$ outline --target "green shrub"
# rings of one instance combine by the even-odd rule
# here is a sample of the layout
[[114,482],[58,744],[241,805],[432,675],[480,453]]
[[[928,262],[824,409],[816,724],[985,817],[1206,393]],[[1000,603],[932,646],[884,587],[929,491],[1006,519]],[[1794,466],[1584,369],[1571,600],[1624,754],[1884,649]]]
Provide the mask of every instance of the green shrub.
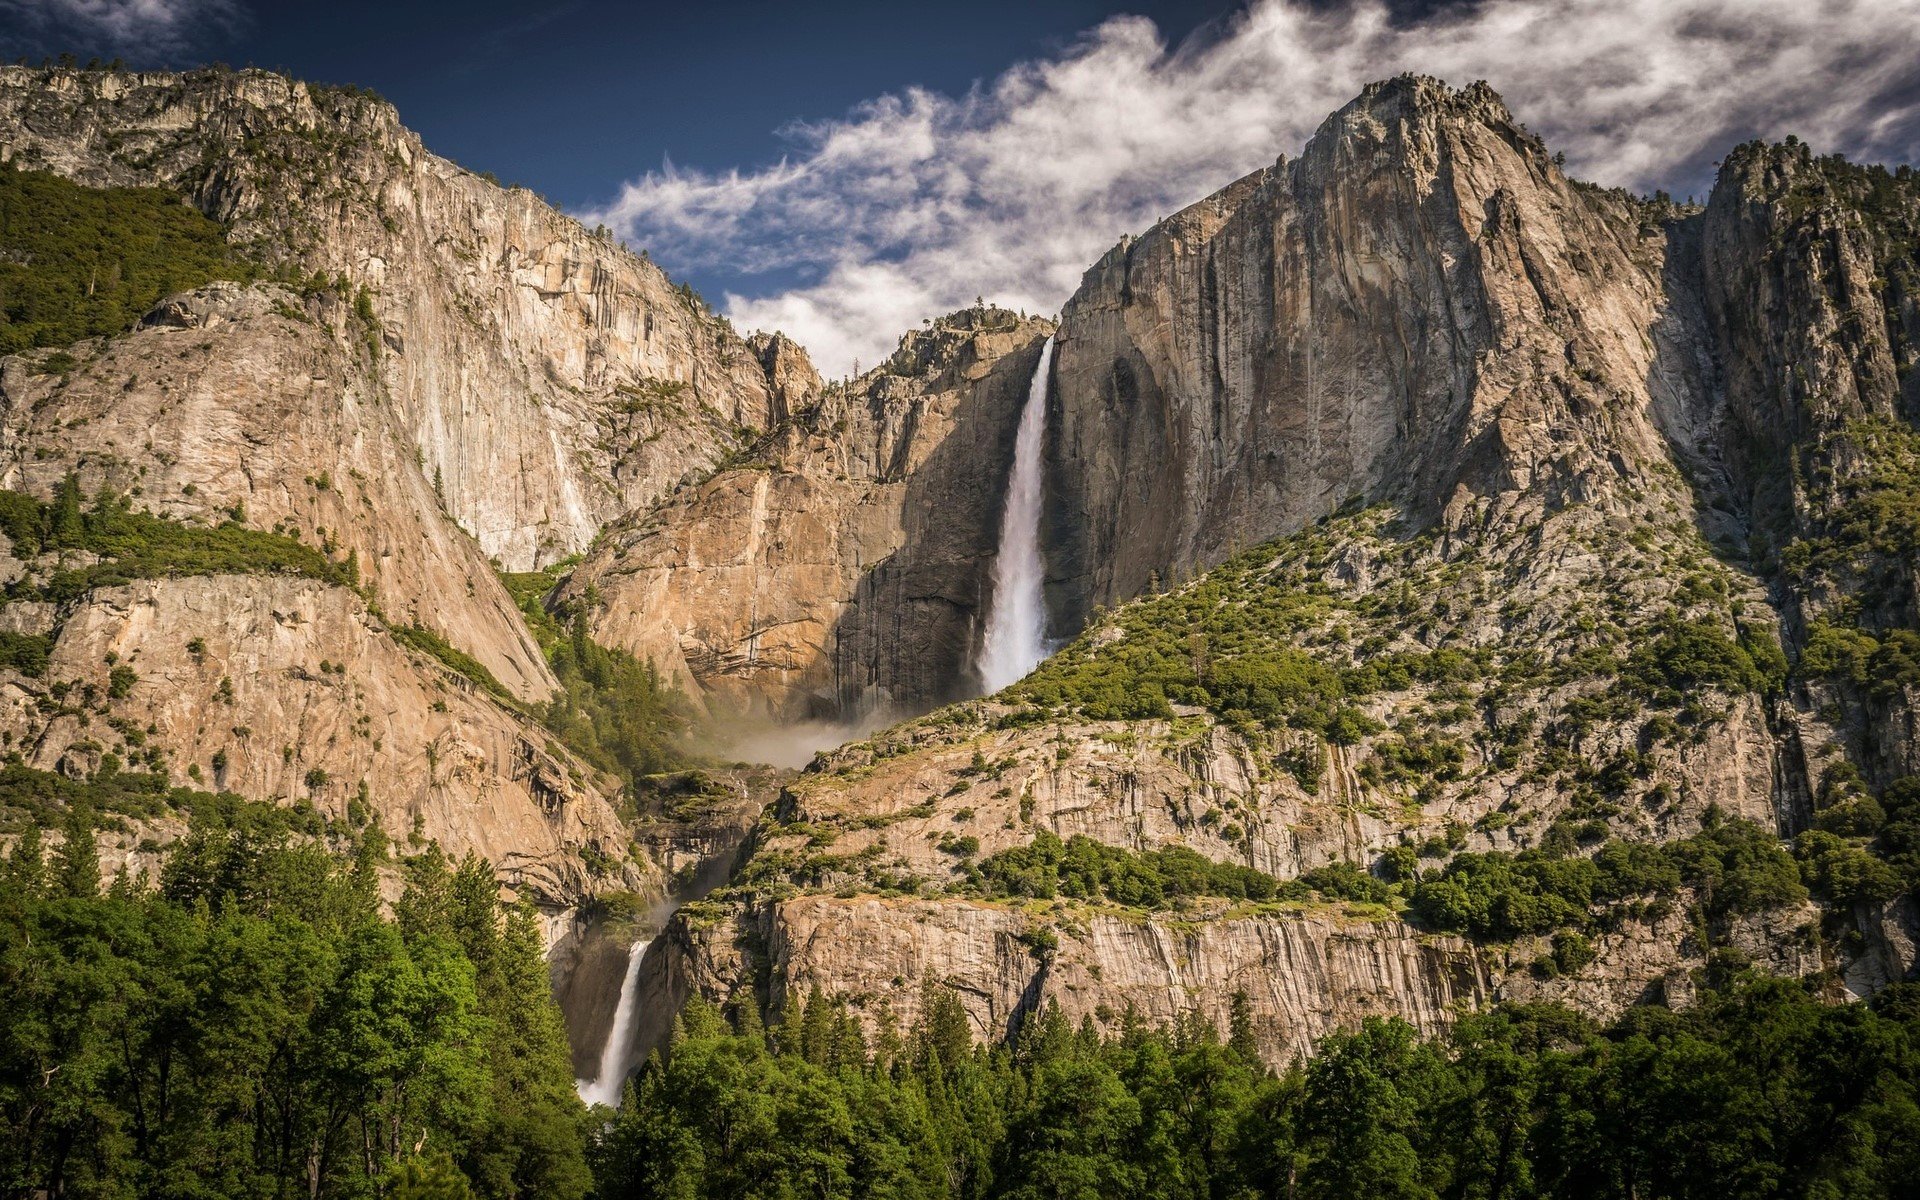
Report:
[[1564,929],[1580,930],[1592,926],[1599,911],[1639,896],[1670,896],[1689,886],[1700,892],[1709,912],[1719,915],[1762,911],[1803,902],[1807,895],[1794,860],[1769,833],[1744,820],[1724,820],[1711,810],[1704,829],[1692,837],[1662,844],[1610,841],[1590,858],[1538,849],[1518,853],[1457,854],[1439,874],[1416,885],[1410,903],[1415,916],[1432,928],[1501,941]]
[[11,668],[29,677],[39,677],[45,673],[52,647],[51,637],[5,632],[0,632],[0,666]]
[[1757,666],[1749,653],[1712,620],[1686,620],[1672,614],[1659,621],[1628,657],[1621,671],[1622,680],[1645,696],[1666,698],[1703,687],[1735,693],[1765,691],[1770,683],[1768,674]]
[[112,668],[109,674],[108,696],[114,699],[123,699],[129,695],[138,679],[137,671],[127,665],[119,665]]
[[245,282],[261,277],[260,267],[237,256],[226,244],[224,227],[188,206],[179,195],[150,188],[87,188],[50,173],[20,170],[11,163],[0,163],[0,354],[11,354],[37,347],[64,346],[85,338],[122,333],[166,295],[223,279]]
[[[192,525],[132,509],[131,497],[99,496],[89,509],[82,507],[77,479],[69,475],[49,503],[19,492],[0,492],[0,518],[20,558],[63,549],[83,550],[103,560],[87,567],[57,571],[38,594],[56,602],[73,600],[94,589],[146,578],[217,574],[297,574],[348,587],[358,583],[346,564],[333,562],[317,549],[281,535],[226,522],[216,526]],[[9,590],[10,597],[23,597],[32,585],[19,580]]]
[[498,680],[488,668],[470,655],[453,646],[438,632],[423,625],[389,625],[389,632],[398,641],[435,658],[450,669],[473,682],[489,695],[510,707],[518,708],[518,700]]
[[1064,842],[1050,831],[1041,831],[1028,846],[1005,849],[981,862],[978,867],[981,884],[988,894],[1045,898],[1105,899],[1127,906],[1156,909],[1181,899],[1203,896],[1264,900],[1273,898],[1281,889],[1275,878],[1241,865],[1214,862],[1186,847],[1171,846],[1140,853],[1105,845],[1079,834]]
[[1806,886],[1815,893],[1835,903],[1845,905],[1883,903],[1907,890],[1906,882],[1894,867],[1838,836],[1823,830],[1809,830],[1796,838],[1795,849]]

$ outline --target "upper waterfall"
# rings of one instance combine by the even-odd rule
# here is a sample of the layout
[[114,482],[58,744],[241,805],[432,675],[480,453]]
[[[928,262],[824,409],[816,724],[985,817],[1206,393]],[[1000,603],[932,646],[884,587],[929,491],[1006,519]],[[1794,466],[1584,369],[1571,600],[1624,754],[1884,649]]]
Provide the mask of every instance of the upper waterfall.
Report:
[[1043,590],[1044,569],[1040,551],[1042,488],[1042,455],[1046,432],[1049,371],[1055,343],[1050,335],[1043,345],[1018,428],[993,576],[993,598],[977,668],[987,692],[996,691],[1024,677],[1045,657],[1047,620]]

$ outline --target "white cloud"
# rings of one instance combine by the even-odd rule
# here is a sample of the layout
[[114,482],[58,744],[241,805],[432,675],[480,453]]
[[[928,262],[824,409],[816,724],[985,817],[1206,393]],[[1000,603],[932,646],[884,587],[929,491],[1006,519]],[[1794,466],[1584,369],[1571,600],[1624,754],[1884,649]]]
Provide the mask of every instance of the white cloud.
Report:
[[1320,10],[1291,0],[1256,0],[1251,9],[1205,40],[1170,48],[1147,19],[1120,16],[1099,25],[1055,58],[1025,62],[958,98],[916,89],[871,100],[840,119],[794,126],[794,154],[768,169],[718,174],[662,170],[628,184],[614,203],[584,219],[607,223],[674,269],[806,270],[811,282],[772,295],[727,295],[723,308],[743,327],[782,328],[806,345],[826,372],[884,355],[904,328],[982,295],[1034,311],[1054,311],[1074,289],[1083,270],[1116,240],[1283,154],[1296,155],[1312,129],[1369,81],[1412,70],[1462,84],[1486,78],[1520,118],[1568,156],[1570,171],[1608,185],[1700,189],[1718,155],[1741,139],[1796,134],[1817,148],[1869,159],[1909,159],[1920,136],[1920,0],[1495,0],[1396,26],[1379,0]]
[[245,14],[239,0],[0,0],[0,17],[31,33],[34,40],[60,40],[61,46],[78,52],[127,53],[146,58],[187,52],[210,37],[230,32]]

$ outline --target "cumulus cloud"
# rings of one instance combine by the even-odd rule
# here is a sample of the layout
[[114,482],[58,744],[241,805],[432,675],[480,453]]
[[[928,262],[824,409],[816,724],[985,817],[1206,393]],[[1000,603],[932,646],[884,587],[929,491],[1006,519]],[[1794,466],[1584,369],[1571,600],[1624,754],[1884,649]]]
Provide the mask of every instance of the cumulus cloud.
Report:
[[1259,0],[1228,24],[1182,46],[1169,46],[1147,19],[1119,16],[1089,31],[1056,57],[1022,63],[959,97],[915,89],[870,100],[841,118],[790,127],[793,153],[766,169],[713,173],[665,168],[628,183],[613,203],[585,219],[606,223],[674,269],[799,273],[807,282],[765,294],[727,294],[723,307],[743,327],[781,328],[810,348],[823,369],[836,373],[885,354],[904,327],[982,296],[1031,310],[1054,311],[1071,293],[1084,269],[1117,239],[1283,154],[1296,154],[1315,126],[1369,81],[1412,70],[1462,85],[1483,78],[1586,179],[1643,190],[1704,191],[1714,159],[1739,140],[1796,134],[1817,148],[1875,160],[1910,160],[1920,136],[1920,0],[1485,0],[1413,22],[1395,22],[1380,0],[1316,7],[1293,0]]
[[245,14],[239,0],[0,0],[0,20],[15,26],[5,42],[31,43],[43,49],[67,49],[79,52],[134,55],[144,59],[188,53],[211,38],[232,31]]

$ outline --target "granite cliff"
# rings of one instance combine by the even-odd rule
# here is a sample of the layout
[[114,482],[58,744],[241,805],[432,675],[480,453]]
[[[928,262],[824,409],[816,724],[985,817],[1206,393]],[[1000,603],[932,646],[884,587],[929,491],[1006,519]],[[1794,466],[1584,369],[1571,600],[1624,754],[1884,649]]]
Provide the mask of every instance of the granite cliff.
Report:
[[[1914,615],[1908,537],[1915,191],[1906,176],[1814,158],[1801,146],[1740,148],[1702,210],[1573,182],[1489,90],[1408,77],[1374,86],[1327,122],[1305,150],[1123,242],[1091,269],[1060,317],[1048,462],[1048,594],[1056,632],[1080,637],[1027,682],[824,755],[787,792],[735,887],[679,917],[657,969],[662,997],[753,988],[775,1006],[815,988],[854,994],[870,1022],[911,1014],[927,981],[957,989],[980,1036],[995,1036],[1040,1004],[1111,1023],[1128,1008],[1162,1017],[1193,1006],[1224,1024],[1227,995],[1245,993],[1265,1051],[1293,1055],[1328,1028],[1387,1010],[1428,1026],[1491,998],[1557,998],[1604,1017],[1651,998],[1686,1004],[1692,976],[1718,951],[1859,996],[1913,971],[1913,914],[1897,875],[1913,684],[1902,662]],[[1721,867],[1579,896],[1567,925],[1447,910],[1493,862],[1612,862],[1637,846],[1715,847]],[[1117,901],[1114,882],[1171,845],[1282,882],[1273,901],[1207,897]],[[1728,901],[1725,865],[1755,853],[1782,882]],[[1068,844],[1058,880],[1037,846]],[[1809,899],[1779,845],[1792,838]]]
[[649,659],[722,714],[783,722],[854,717],[870,711],[915,710],[969,693],[972,654],[987,605],[1000,490],[1012,453],[1012,434],[1049,322],[982,307],[953,314],[905,336],[891,359],[849,383],[820,391],[731,465],[614,525],[561,591],[563,602],[595,594],[590,621],[595,637]]
[[[189,527],[227,523],[304,541],[346,567],[352,587],[231,573],[139,584],[52,603],[16,599],[6,610],[10,630],[52,642],[51,672],[11,677],[7,735],[29,767],[79,776],[163,749],[174,771],[251,798],[305,803],[340,821],[357,800],[391,832],[478,853],[561,908],[606,887],[665,886],[653,864],[629,864],[630,833],[613,809],[621,783],[574,758],[532,715],[556,681],[495,568],[528,569],[578,551],[610,520],[733,452],[814,386],[804,355],[784,339],[742,339],[656,267],[518,189],[503,187],[427,153],[387,104],[352,90],[316,88],[262,72],[140,73],[0,68],[0,160],[95,188],[161,187],[216,220],[255,282],[217,282],[164,300],[130,333],[4,361],[4,487],[45,500],[65,481]],[[112,700],[112,720],[143,735],[134,748],[52,698],[118,662],[132,663],[142,683]],[[66,561],[10,567],[44,584]]]
[[[1913,973],[1920,806],[1916,349],[1920,191],[1908,175],[1815,158],[1799,145],[1735,149],[1701,209],[1578,183],[1489,91],[1407,76],[1367,88],[1303,149],[1119,244],[1092,267],[1056,322],[983,306],[929,322],[861,378],[827,385],[785,337],[742,337],[651,264],[540,203],[431,156],[380,101],[255,73],[140,74],[0,69],[0,157],[89,186],[160,185],[190,199],[260,271],[168,296],[133,330],[0,362],[0,485],[42,504],[96,493],[184,527],[267,533],[314,555],[305,574],[202,571],[70,586],[71,546],[15,547],[4,632],[48,651],[0,676],[0,732],[22,767],[93,780],[133,757],[340,820],[369,803],[387,828],[481,853],[561,914],[592,894],[707,882],[746,839],[726,887],[680,911],[643,960],[644,1047],[693,993],[781,1008],[815,990],[849,997],[871,1029],[914,1017],[927,985],[956,991],[977,1037],[997,1038],[1045,1004],[1101,1025],[1196,1012],[1223,1026],[1241,996],[1262,1054],[1279,1060],[1367,1014],[1395,1013],[1430,1031],[1493,999],[1556,999],[1600,1017],[1646,1001],[1688,1004],[1698,971],[1736,959],[1854,997]],[[792,781],[740,776],[649,802],[548,735],[561,637],[631,652],[716,721],[774,723],[924,713],[829,752]],[[1046,337],[1054,336],[1043,533],[1052,634],[1071,643],[1029,679],[993,697],[969,698],[1019,407]],[[567,939],[559,982],[586,1030],[619,955]]]

